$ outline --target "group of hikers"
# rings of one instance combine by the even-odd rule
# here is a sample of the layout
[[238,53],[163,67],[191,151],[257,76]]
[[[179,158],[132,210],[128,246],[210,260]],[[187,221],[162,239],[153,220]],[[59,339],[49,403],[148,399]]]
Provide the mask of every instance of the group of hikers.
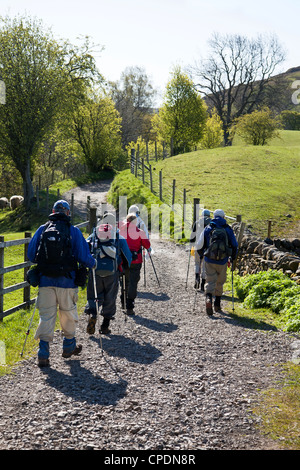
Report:
[[[95,333],[97,318],[103,317],[99,331],[101,335],[110,333],[110,322],[115,317],[117,298],[120,284],[120,298],[122,309],[126,310],[126,315],[133,315],[143,260],[145,253],[151,256],[152,249],[147,228],[140,216],[139,207],[135,205],[129,207],[126,219],[117,223],[115,213],[106,212],[86,240],[79,228],[71,224],[70,207],[67,201],[59,200],[54,204],[48,221],[37,229],[28,246],[28,258],[34,265],[28,273],[28,282],[39,287],[36,305],[39,311],[39,323],[34,338],[39,341],[38,356],[38,365],[42,367],[49,366],[50,344],[53,340],[58,308],[60,325],[63,333],[62,356],[67,358],[81,354],[82,346],[76,342],[78,286],[85,286],[87,281],[87,301],[84,312],[88,315],[87,332],[90,336]],[[210,219],[210,211],[204,210],[193,226],[190,244],[195,253],[195,289],[199,289],[201,280],[201,290],[205,292],[207,315],[213,315],[212,301],[214,296],[214,311],[220,311],[221,307],[220,303],[229,260],[234,260],[237,255],[237,241],[231,228],[226,222],[223,210],[215,210],[213,219]]]

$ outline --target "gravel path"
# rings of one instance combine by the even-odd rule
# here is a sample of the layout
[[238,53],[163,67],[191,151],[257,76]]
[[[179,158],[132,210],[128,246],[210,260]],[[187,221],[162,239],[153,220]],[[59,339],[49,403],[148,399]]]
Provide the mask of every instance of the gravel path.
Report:
[[247,329],[230,317],[231,303],[223,303],[225,311],[209,317],[205,314],[203,293],[195,294],[193,287],[193,267],[191,267],[188,288],[185,289],[188,256],[182,247],[162,240],[153,240],[154,253],[153,260],[160,282],[159,286],[150,262],[146,261],[146,287],[142,275],[136,307],[136,316],[125,319],[118,300],[117,314],[112,326],[112,335],[102,337],[103,355],[98,332],[92,336],[86,334],[86,315],[80,316],[77,339],[83,346],[82,355],[69,359],[61,358],[62,337],[57,331],[51,349],[50,368],[38,369],[35,358],[24,360],[13,375],[0,378],[0,449],[57,450],[157,450],[171,451],[280,449],[279,445],[262,437],[257,429],[258,419],[250,412],[258,396],[258,390],[274,386],[281,373],[280,364],[292,358],[291,344],[293,337],[270,328]]

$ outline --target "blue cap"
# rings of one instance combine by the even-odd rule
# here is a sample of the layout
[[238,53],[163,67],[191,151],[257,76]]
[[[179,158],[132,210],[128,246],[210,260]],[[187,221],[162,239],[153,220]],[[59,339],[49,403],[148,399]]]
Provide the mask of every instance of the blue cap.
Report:
[[70,211],[70,207],[67,201],[63,200],[60,200],[56,202],[55,203],[53,206],[53,212],[65,212]]

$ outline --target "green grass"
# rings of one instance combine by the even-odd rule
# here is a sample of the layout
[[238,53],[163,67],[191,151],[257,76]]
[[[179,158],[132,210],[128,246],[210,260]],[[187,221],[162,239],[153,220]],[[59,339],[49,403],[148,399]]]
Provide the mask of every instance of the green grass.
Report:
[[189,199],[200,198],[200,204],[209,209],[223,208],[228,216],[234,217],[238,214],[260,234],[267,235],[267,221],[272,220],[272,234],[279,236],[294,228],[300,219],[300,207],[299,203],[300,195],[300,131],[281,131],[281,138],[273,141],[267,146],[255,146],[235,145],[231,147],[197,151],[162,160],[155,163],[155,173],[162,169],[163,177],[171,181],[176,178],[177,187],[181,189],[186,188]]

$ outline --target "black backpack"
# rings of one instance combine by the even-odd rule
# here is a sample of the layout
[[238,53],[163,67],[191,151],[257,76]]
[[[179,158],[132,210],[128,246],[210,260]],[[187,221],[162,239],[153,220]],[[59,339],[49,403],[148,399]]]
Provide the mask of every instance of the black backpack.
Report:
[[232,254],[232,249],[230,248],[227,231],[226,230],[227,225],[224,227],[218,227],[212,224],[212,229],[209,236],[210,236],[209,245],[204,254],[206,256],[211,260],[220,261],[226,258]]
[[51,277],[56,277],[63,276],[70,277],[70,272],[77,269],[77,263],[72,253],[72,249],[70,233],[70,222],[64,214],[54,214],[49,217],[50,220],[46,224],[41,236],[35,260],[39,271],[44,275]]

